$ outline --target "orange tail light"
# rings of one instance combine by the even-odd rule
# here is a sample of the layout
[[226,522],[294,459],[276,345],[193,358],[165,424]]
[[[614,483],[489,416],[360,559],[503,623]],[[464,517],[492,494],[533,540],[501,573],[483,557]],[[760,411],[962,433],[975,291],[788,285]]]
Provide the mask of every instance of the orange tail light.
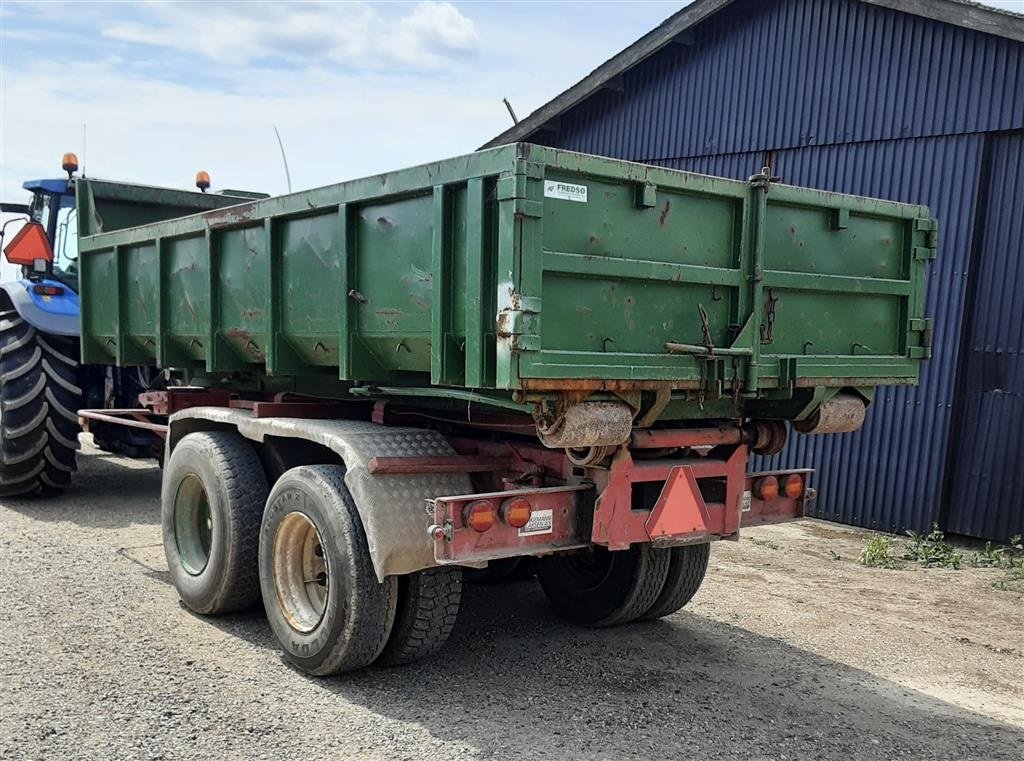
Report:
[[464,522],[475,531],[482,533],[486,531],[492,527],[496,520],[496,509],[494,504],[487,500],[475,500],[467,505],[464,510]]
[[755,496],[764,501],[775,499],[779,493],[779,486],[778,481],[775,476],[766,476],[757,480],[754,485],[754,490]]
[[804,485],[802,477],[798,474],[791,474],[785,479],[783,489],[786,496],[791,499],[796,499],[803,495],[804,489]]
[[530,502],[524,497],[514,497],[505,501],[502,506],[502,516],[506,524],[515,528],[521,528],[527,525],[532,514],[532,507]]

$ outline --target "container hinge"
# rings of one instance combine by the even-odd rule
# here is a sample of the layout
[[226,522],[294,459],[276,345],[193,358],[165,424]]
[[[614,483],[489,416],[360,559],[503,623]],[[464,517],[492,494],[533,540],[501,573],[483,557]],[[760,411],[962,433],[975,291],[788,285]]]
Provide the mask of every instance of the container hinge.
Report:
[[914,246],[913,253],[914,259],[920,261],[926,261],[935,259],[938,241],[938,225],[937,220],[927,217],[915,218],[914,227],[916,232],[924,233],[923,238],[924,246]]
[[911,359],[926,359],[932,357],[933,333],[933,320],[929,318],[911,318],[909,322],[908,345],[908,353]]
[[512,293],[509,299],[509,305],[498,313],[497,320],[497,332],[499,341],[506,341],[513,352],[540,350],[540,337],[537,333],[538,322],[540,311],[540,299],[535,297],[527,297],[517,293]]

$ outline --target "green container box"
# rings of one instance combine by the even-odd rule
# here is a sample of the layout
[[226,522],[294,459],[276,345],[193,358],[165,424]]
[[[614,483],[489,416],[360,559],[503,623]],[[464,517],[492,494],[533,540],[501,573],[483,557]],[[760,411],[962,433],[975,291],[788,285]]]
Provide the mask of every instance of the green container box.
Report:
[[519,143],[373,177],[81,238],[82,359],[90,363],[145,364],[218,374],[250,371],[260,376],[316,376],[386,385],[524,390],[531,393],[586,390],[710,389],[754,399],[775,389],[863,387],[914,382],[930,349],[931,323],[924,315],[924,269],[935,253],[936,224],[926,208],[769,183],[762,175],[740,182]]

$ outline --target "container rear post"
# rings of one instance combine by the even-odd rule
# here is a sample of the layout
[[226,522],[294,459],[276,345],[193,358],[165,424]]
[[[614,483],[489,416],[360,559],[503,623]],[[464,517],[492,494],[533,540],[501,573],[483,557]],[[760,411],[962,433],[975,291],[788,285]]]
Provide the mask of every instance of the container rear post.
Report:
[[751,306],[748,337],[750,341],[751,356],[747,361],[745,392],[755,396],[758,390],[761,349],[761,322],[764,305],[764,266],[767,196],[770,186],[770,178],[767,172],[750,177],[750,217],[752,230],[750,236],[750,276]]
[[467,387],[477,389],[485,386],[486,354],[485,337],[490,333],[489,322],[493,321],[493,315],[485,315],[484,311],[489,300],[485,298],[486,276],[485,261],[490,252],[486,248],[485,228],[486,218],[484,177],[475,177],[468,181],[466,191],[466,281],[465,292],[466,314],[465,341],[465,383]]

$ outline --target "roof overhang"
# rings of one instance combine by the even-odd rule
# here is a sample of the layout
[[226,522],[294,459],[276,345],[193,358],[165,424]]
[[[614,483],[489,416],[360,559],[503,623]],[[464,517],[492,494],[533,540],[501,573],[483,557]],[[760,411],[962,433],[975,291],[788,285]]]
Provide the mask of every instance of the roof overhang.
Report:
[[[604,63],[583,79],[481,147],[483,149],[524,140],[602,88],[615,86],[618,77],[672,42],[683,33],[734,2],[736,0],[695,0],[615,56]],[[1024,15],[1000,10],[965,0],[859,0],[865,3],[935,20],[1014,40],[1024,43]]]

